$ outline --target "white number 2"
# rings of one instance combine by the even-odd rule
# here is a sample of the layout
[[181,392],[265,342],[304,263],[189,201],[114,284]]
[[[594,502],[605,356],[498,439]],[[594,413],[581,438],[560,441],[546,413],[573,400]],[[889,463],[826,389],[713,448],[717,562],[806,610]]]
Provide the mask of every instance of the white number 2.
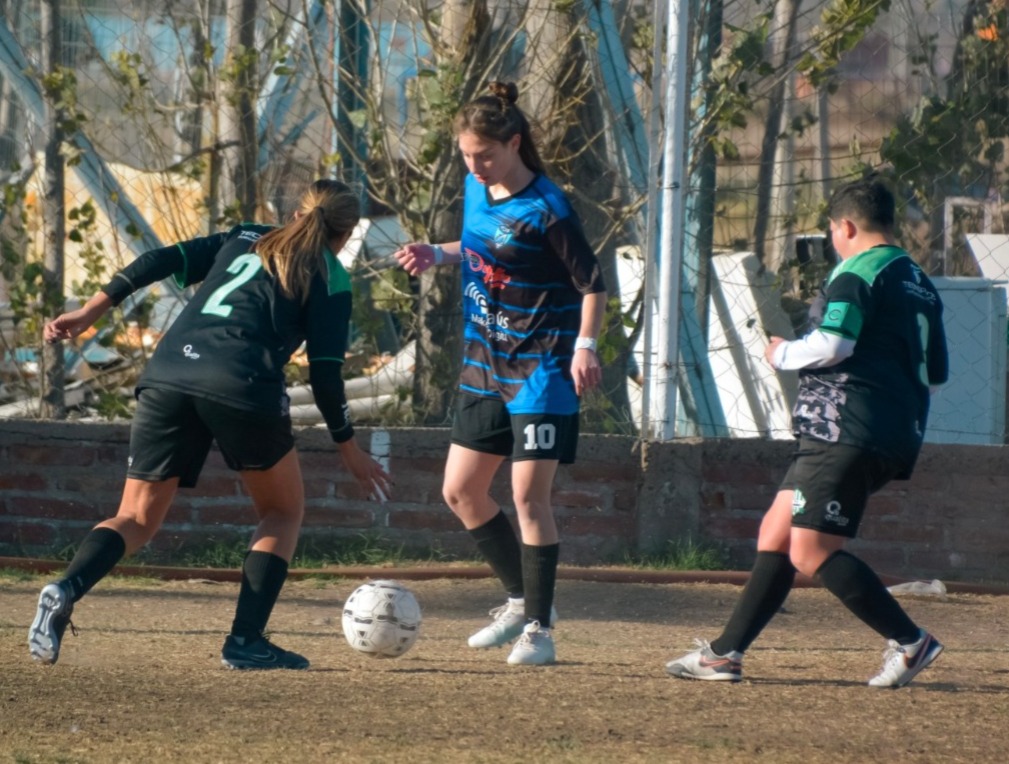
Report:
[[543,424],[537,425],[530,423],[524,429],[525,439],[524,450],[549,450],[554,447],[556,439],[556,427],[552,424]]
[[261,258],[254,254],[243,254],[235,259],[227,268],[227,272],[236,274],[236,276],[214,291],[201,311],[202,313],[215,315],[227,318],[233,310],[232,306],[225,304],[224,299],[232,292],[251,279],[259,270],[262,266]]

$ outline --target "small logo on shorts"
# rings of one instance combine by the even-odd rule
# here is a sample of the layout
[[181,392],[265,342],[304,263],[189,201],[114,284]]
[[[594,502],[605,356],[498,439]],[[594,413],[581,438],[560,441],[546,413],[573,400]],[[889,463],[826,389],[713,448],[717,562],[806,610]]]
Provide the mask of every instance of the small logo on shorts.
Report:
[[796,516],[805,512],[806,504],[806,500],[800,489],[795,489],[792,505],[792,517]]
[[193,347],[190,343],[184,346],[183,351],[184,355],[188,358],[195,360],[200,358],[199,354],[193,351]]
[[845,527],[848,523],[849,519],[841,515],[842,506],[840,502],[836,500],[831,500],[826,506],[826,521],[833,523],[841,527]]

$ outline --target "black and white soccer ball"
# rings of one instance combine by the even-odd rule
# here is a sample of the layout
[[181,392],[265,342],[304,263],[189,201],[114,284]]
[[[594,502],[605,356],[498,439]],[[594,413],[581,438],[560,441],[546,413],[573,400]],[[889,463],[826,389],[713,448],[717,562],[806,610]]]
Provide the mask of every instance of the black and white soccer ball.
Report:
[[419,634],[421,622],[421,610],[415,595],[402,584],[393,580],[376,580],[361,585],[347,599],[344,605],[342,620],[343,633],[349,645],[355,650],[370,657],[381,658],[394,658],[403,655],[414,645]]

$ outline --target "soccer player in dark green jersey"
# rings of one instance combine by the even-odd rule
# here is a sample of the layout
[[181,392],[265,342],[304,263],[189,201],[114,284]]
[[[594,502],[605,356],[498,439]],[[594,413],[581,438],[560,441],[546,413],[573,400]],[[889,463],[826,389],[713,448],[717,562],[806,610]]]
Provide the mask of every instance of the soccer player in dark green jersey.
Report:
[[[465,105],[454,120],[458,146],[469,171],[465,183],[462,239],[436,246],[423,243],[406,244],[396,256],[411,275],[435,265],[458,265],[463,272],[464,356],[443,489],[446,501],[465,526],[503,585],[509,601],[491,611],[493,622],[470,637],[469,646],[476,648],[498,647],[518,638],[507,660],[511,665],[543,665],[556,660],[551,630],[556,619],[553,597],[560,542],[551,504],[552,484],[559,464],[574,462],[578,437],[579,395],[599,383],[601,371],[595,348],[607,296],[598,261],[564,192],[546,176],[526,118],[517,105],[518,89],[513,83],[493,82],[490,93]],[[521,546],[511,524],[489,492],[494,475],[507,458],[511,459],[512,494],[521,533]]]
[[98,524],[82,542],[61,579],[43,587],[28,639],[31,655],[41,663],[55,664],[74,605],[123,558],[147,544],[161,527],[178,487],[193,487],[215,439],[228,466],[239,472],[259,520],[245,559],[235,618],[222,650],[222,664],[235,669],[305,669],[310,664],[304,657],[276,646],[263,633],[287,574],[304,515],[304,490],[289,413],[283,368],[295,351],[305,342],[314,397],[345,463],[367,496],[390,497],[389,475],[357,445],[347,409],[341,373],[351,312],[350,278],[335,255],[344,247],[360,217],[358,196],[342,182],[319,179],[304,194],[291,222],[279,227],[243,223],[226,232],[146,252],[121,271],[80,309],[60,315],[43,328],[46,342],[74,339],[135,290],[171,276],[182,286],[202,284],[161,340],[136,385],[137,407],[131,429],[129,463],[124,491],[117,515]]
[[867,564],[843,549],[847,540],[855,537],[869,496],[891,480],[910,477],[924,437],[931,389],[947,381],[948,363],[940,297],[930,280],[894,239],[895,199],[885,182],[877,175],[841,186],[831,197],[828,214],[833,246],[841,260],[828,277],[822,294],[809,309],[813,330],[795,342],[772,337],[765,358],[776,369],[799,370],[799,395],[793,411],[793,430],[798,440],[792,463],[759,530],[756,565],[721,636],[665,666],[671,675],[682,678],[740,681],[742,655],[784,603],[797,570],[819,581],[855,615],[889,641],[881,672],[868,682],[873,687],[901,687],[937,658],[944,646],[914,623]]

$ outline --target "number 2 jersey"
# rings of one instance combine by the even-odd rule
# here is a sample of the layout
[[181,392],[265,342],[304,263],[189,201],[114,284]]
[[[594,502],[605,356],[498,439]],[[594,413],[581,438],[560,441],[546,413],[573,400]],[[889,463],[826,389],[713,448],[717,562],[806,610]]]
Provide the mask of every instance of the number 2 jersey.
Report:
[[463,230],[461,240],[464,325],[464,355],[459,391],[479,397],[503,399],[510,414],[573,414],[580,409],[570,370],[581,319],[583,295],[606,291],[598,261],[571,206],[562,191],[544,175],[537,175],[525,189],[509,197],[496,201],[473,175],[466,175]]
[[904,250],[891,246],[877,246],[839,263],[828,277],[823,292],[810,307],[811,327],[855,341],[853,355],[831,367],[802,369],[799,374],[799,393],[793,412],[794,435],[858,446],[885,455],[904,468],[899,477],[909,478],[923,441],[929,408],[930,386],[943,384],[948,378],[948,359],[940,296],[930,280]]
[[159,342],[136,386],[173,390],[216,401],[232,407],[276,416],[289,414],[284,367],[304,341],[310,365],[310,380],[316,402],[335,441],[344,442],[353,436],[341,376],[348,335],[352,297],[349,275],[332,252],[325,250],[324,262],[314,274],[306,303],[283,295],[274,276],[264,269],[254,246],[261,236],[273,229],[269,225],[242,224],[228,231],[149,251],[118,272],[102,290],[117,304],[138,289],[171,276],[180,287],[202,284]]

